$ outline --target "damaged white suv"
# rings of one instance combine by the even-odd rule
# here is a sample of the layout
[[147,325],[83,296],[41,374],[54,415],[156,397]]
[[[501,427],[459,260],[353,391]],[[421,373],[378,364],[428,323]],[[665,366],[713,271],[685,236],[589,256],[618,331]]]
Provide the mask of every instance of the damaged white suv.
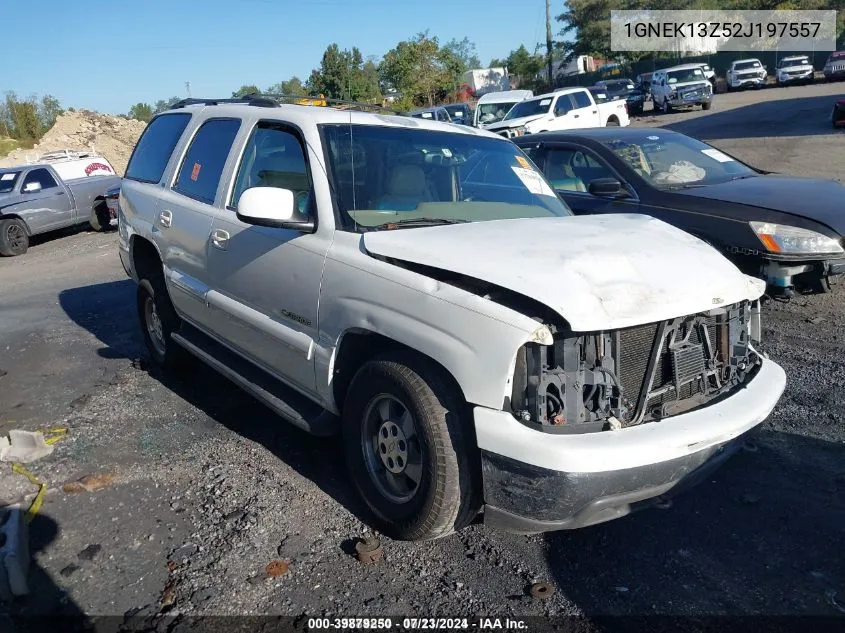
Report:
[[154,361],[172,368],[188,350],[298,426],[315,434],[341,433],[351,476],[382,532],[401,539],[435,539],[465,526],[478,517],[516,532],[532,532],[579,527],[616,518],[698,480],[730,454],[742,436],[769,416],[785,386],[784,371],[751,347],[760,334],[759,303],[764,283],[746,276],[707,244],[656,219],[635,215],[573,216],[524,154],[510,142],[486,131],[410,118],[279,103],[271,98],[248,97],[241,103],[187,101],[153,119],[136,146],[121,188],[119,210],[120,257],[128,274],[138,282],[138,308],[144,336]]

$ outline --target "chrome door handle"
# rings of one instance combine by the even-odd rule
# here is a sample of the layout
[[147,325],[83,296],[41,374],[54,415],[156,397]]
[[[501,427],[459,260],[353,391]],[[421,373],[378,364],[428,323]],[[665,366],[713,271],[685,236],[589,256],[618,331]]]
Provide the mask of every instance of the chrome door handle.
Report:
[[221,250],[226,250],[230,236],[228,232],[224,230],[219,229],[215,229],[211,235],[211,241],[213,246]]
[[159,224],[165,228],[169,228],[172,223],[172,212],[168,210],[164,210],[159,215]]

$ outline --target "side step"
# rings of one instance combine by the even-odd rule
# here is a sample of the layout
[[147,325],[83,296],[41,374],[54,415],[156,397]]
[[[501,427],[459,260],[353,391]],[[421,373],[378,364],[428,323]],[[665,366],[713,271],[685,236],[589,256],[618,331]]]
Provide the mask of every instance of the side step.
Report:
[[320,436],[329,436],[338,433],[340,429],[339,418],[304,396],[282,383],[266,372],[245,360],[191,325],[184,322],[180,330],[171,334],[171,338],[182,347],[256,398],[283,418],[309,433]]

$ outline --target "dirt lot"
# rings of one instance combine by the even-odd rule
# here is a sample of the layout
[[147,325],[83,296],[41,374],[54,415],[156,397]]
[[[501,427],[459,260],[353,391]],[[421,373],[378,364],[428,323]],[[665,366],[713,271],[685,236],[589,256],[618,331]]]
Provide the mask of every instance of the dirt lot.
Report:
[[[285,424],[222,378],[198,365],[190,374],[168,378],[147,367],[135,311],[134,288],[119,264],[114,236],[79,231],[44,239],[21,258],[0,260],[0,370],[0,429],[66,426],[70,429],[53,454],[31,465],[31,470],[52,488],[33,526],[33,597],[14,608],[27,613],[153,614],[169,603],[170,613],[386,615],[703,614],[795,614],[842,615],[845,610],[843,527],[845,520],[845,283],[829,294],[765,304],[765,350],[788,371],[789,385],[780,404],[749,445],[710,480],[663,508],[578,531],[528,537],[510,535],[477,525],[454,537],[427,544],[386,543],[384,561],[363,567],[350,554],[351,540],[366,533],[365,515],[345,475],[339,441],[311,438]],[[663,125],[702,137],[754,164],[796,175],[840,176],[845,159],[845,137],[831,132],[825,118],[833,95],[845,92],[845,84],[720,95],[712,112],[646,117],[636,124]],[[65,493],[61,484],[92,473],[114,474],[115,480],[95,492]],[[35,491],[22,476],[0,475],[0,500]],[[547,600],[528,599],[525,588],[535,580],[551,580],[558,590]],[[287,574],[266,579],[265,566],[276,558],[290,563]]]

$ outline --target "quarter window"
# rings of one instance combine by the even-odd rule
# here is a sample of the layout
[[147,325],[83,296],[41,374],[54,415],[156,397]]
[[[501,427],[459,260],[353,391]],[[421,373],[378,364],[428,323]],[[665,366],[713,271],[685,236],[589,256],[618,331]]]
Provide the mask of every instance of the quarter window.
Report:
[[588,94],[584,91],[579,91],[572,94],[574,100],[577,108],[584,108],[591,107],[593,104]]
[[126,178],[138,181],[156,183],[160,181],[172,153],[191,117],[190,113],[179,113],[158,116],[151,121],[141,136],[131,157],[125,174]]
[[182,163],[180,171],[173,189],[182,194],[202,202],[210,204],[214,202],[216,192],[225,163],[241,123],[239,119],[211,119],[203,123],[194,137]]
[[312,188],[303,148],[298,138],[292,132],[276,123],[270,122],[260,122],[253,131],[248,141],[238,169],[236,180],[230,203],[230,208],[236,209],[241,195],[247,189],[255,187],[273,187],[287,189],[293,191],[298,211],[307,216]]

